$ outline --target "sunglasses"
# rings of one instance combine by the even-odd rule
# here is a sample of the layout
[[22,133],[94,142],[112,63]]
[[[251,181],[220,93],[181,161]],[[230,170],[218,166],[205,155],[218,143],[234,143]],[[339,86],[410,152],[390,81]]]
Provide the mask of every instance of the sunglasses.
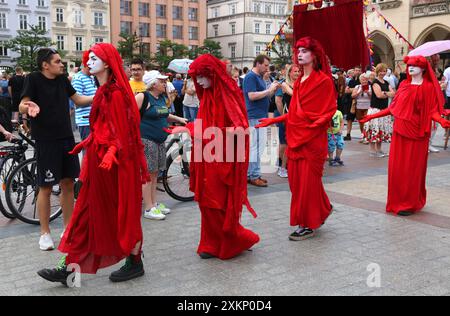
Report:
[[44,58],[44,60],[51,56],[51,55],[58,54],[58,53],[55,49],[51,48],[48,48],[44,49],[49,51],[44,55],[43,60]]

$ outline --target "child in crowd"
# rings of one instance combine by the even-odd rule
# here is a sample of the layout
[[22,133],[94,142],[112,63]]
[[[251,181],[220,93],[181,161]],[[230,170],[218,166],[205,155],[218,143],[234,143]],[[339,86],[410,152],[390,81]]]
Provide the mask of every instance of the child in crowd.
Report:
[[[344,139],[343,141],[342,133],[344,125],[344,120],[342,112],[338,110],[333,117],[332,122],[332,127],[328,131],[328,141],[329,163],[330,166],[334,166],[338,165],[343,166],[344,164],[341,158],[343,150],[345,146]],[[336,156],[334,159],[334,153],[336,150]]]

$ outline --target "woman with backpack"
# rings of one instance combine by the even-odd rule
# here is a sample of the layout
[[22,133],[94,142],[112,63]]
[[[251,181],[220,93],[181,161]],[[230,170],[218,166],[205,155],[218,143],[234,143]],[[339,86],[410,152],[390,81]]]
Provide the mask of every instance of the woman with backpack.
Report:
[[183,125],[187,123],[186,119],[176,116],[170,115],[165,96],[167,85],[167,76],[163,76],[157,71],[152,71],[143,76],[148,90],[144,93],[140,93],[136,95],[136,99],[141,115],[141,122],[140,126],[143,145],[148,167],[151,177],[151,182],[143,185],[143,194],[145,210],[144,218],[155,220],[163,220],[170,211],[165,205],[156,202],[157,180],[159,171],[166,170],[166,153],[165,142],[168,136],[164,129],[168,127],[169,122],[179,123]]

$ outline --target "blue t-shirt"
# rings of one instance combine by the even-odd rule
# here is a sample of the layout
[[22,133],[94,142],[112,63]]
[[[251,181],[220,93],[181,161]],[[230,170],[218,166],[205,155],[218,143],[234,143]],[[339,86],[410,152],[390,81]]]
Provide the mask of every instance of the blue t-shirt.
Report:
[[174,86],[178,93],[178,96],[181,97],[182,95],[182,90],[184,83],[184,81],[182,80],[178,80],[176,79],[172,82]]
[[141,132],[141,137],[152,141],[159,144],[163,143],[167,140],[168,135],[163,129],[168,127],[168,122],[169,110],[166,105],[166,99],[161,95],[157,100],[153,95],[149,94],[149,104],[142,105],[146,107],[150,106],[145,112],[141,120],[140,128]]
[[8,85],[8,80],[0,80],[0,96],[5,97],[11,97],[9,96]]
[[[92,96],[96,94],[97,88],[93,79],[93,78],[87,75],[80,71],[79,73],[75,74],[72,80],[72,85],[79,95],[86,96]],[[90,126],[89,119],[91,109],[91,105],[86,107],[76,107],[75,112],[75,119],[77,126],[81,127]]]
[[248,113],[248,119],[258,119],[267,118],[270,104],[270,98],[266,97],[256,101],[250,101],[248,94],[251,92],[261,92],[267,90],[266,82],[263,79],[263,78],[252,71],[250,71],[246,76],[244,80],[243,85],[244,96]]

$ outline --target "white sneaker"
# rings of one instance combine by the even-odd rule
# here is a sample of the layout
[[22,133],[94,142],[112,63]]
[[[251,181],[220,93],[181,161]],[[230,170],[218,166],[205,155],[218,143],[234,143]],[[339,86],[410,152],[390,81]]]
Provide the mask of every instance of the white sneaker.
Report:
[[288,173],[287,169],[281,168],[279,174],[278,173],[279,177],[284,178],[288,178]]
[[167,215],[171,213],[171,210],[170,209],[166,207],[166,205],[161,203],[157,203],[157,204],[156,208],[160,210],[162,214]]
[[46,233],[48,234],[41,235],[39,243],[40,249],[40,250],[45,251],[50,251],[55,249],[54,243],[52,239],[50,234]]
[[146,219],[155,220],[164,220],[166,217],[160,210],[154,207],[150,210],[146,210],[144,214],[144,216]]
[[440,153],[440,150],[431,145],[429,147],[429,151],[432,153]]

